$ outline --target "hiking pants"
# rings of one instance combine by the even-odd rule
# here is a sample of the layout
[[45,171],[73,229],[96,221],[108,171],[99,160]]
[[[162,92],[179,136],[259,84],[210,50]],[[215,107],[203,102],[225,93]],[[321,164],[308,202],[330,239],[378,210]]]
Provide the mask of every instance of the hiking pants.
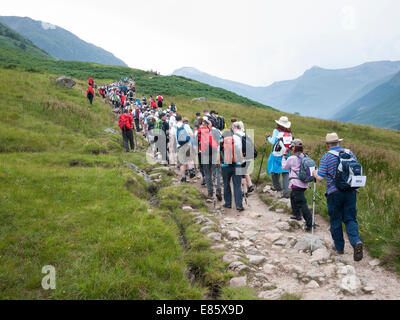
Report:
[[199,151],[198,155],[199,165],[199,169],[203,178],[205,177],[203,166],[201,163],[201,154]]
[[307,201],[304,194],[307,189],[299,188],[293,188],[291,192],[290,198],[293,216],[299,217],[303,216],[303,217],[306,222],[306,226],[308,227],[312,227],[312,217],[311,213],[307,204]]
[[140,119],[136,118],[133,120],[135,121],[136,131],[139,132],[140,132],[139,120]]
[[91,106],[93,101],[94,95],[90,93],[89,93],[88,92],[87,97],[89,99]]
[[134,146],[133,135],[132,129],[127,129],[126,131],[122,130],[122,133],[123,141],[126,152],[129,152],[129,146],[128,141],[130,144],[130,146],[132,150],[134,150]]
[[216,190],[221,190],[221,167],[214,166],[213,173],[213,182],[215,179]]
[[235,204],[237,209],[243,207],[242,200],[243,200],[242,193],[241,185],[242,175],[236,175],[236,167],[228,165],[227,167],[222,167],[222,172],[224,187],[224,197],[225,205],[232,207],[232,193],[230,184],[232,179],[234,191]]
[[[283,191],[283,195],[287,195],[289,192],[289,173],[282,173]],[[272,180],[274,188],[278,190],[282,190],[281,184],[280,181],[280,173],[271,173]]]
[[342,223],[346,225],[346,230],[350,243],[354,247],[357,242],[362,242],[359,234],[357,218],[356,195],[356,191],[343,192],[337,191],[327,197],[328,212],[330,217],[330,230],[335,246],[337,250],[344,250],[345,243],[343,235]]
[[162,110],[163,102],[162,101],[158,101],[157,104],[158,104],[158,108],[161,108]]
[[205,178],[207,186],[208,193],[209,195],[213,194],[213,173],[215,172],[216,166],[215,164],[203,164],[203,168],[205,176]]

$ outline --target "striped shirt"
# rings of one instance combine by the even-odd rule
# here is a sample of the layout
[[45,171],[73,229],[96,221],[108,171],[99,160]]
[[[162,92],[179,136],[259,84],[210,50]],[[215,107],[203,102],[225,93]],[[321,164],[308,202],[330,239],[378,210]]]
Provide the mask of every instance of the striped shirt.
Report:
[[[318,175],[322,178],[326,178],[327,180],[327,194],[329,195],[337,191],[337,189],[335,185],[335,181],[336,171],[339,160],[336,156],[328,152],[324,154],[322,158],[321,157],[320,166],[318,171]],[[345,150],[341,147],[335,147],[330,149],[331,150],[339,152]],[[355,155],[350,151],[350,155],[356,159]]]

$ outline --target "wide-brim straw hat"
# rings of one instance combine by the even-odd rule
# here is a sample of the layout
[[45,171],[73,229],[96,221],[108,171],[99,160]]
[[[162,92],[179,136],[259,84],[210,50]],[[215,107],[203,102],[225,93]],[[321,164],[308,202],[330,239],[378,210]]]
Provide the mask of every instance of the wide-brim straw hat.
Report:
[[339,142],[343,141],[343,139],[339,139],[338,135],[336,134],[338,133],[328,133],[325,140],[326,143],[332,143]]
[[282,116],[279,120],[275,120],[276,123],[281,126],[288,129],[291,127],[291,123],[288,119],[288,117],[284,116]]

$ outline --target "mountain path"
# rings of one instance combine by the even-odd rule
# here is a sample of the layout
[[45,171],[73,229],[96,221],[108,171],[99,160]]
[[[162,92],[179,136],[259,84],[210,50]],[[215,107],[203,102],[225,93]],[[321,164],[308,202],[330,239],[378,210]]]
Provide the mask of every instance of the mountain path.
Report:
[[[305,300],[384,300],[400,299],[400,279],[398,275],[379,267],[380,261],[372,258],[364,248],[364,259],[358,263],[353,260],[353,250],[346,237],[345,255],[338,255],[331,250],[332,242],[328,222],[319,215],[315,214],[315,222],[318,226],[314,231],[313,256],[308,249],[312,235],[303,231],[304,223],[291,220],[284,209],[274,209],[262,201],[259,194],[255,191],[249,195],[247,204],[243,200],[245,211],[240,213],[233,209],[222,208],[223,202],[212,203],[206,202],[213,216],[204,216],[189,207],[182,208],[197,217],[196,222],[202,225],[201,231],[214,241],[212,249],[226,251],[223,260],[229,263],[229,269],[238,273],[230,282],[232,287],[247,286],[255,289],[259,298],[269,300],[279,299],[284,293],[295,294]],[[290,208],[289,199],[280,199],[280,194],[274,191],[267,185],[263,190],[262,194],[277,203],[284,204]],[[201,177],[187,180],[206,196],[206,188],[201,186]],[[175,178],[175,184],[182,184],[179,180]]]

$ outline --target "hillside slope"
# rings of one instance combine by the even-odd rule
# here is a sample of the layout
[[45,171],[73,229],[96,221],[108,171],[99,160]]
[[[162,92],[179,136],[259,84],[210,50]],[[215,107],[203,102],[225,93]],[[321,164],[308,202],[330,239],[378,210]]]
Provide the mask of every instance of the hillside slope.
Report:
[[338,121],[344,121],[354,123],[368,124],[391,129],[400,129],[400,73],[398,73],[388,81],[379,85],[341,110],[335,117]]
[[31,41],[26,39],[19,34],[8,27],[0,23],[0,47],[2,47],[21,50],[21,51],[41,57],[51,59],[52,57],[48,53],[34,45]]
[[116,57],[111,53],[99,47],[84,41],[65,29],[43,22],[34,20],[28,17],[0,16],[0,22],[6,25],[34,43],[38,47],[44,50],[57,59],[69,61],[75,61],[92,62],[111,65],[126,66],[124,62]]

